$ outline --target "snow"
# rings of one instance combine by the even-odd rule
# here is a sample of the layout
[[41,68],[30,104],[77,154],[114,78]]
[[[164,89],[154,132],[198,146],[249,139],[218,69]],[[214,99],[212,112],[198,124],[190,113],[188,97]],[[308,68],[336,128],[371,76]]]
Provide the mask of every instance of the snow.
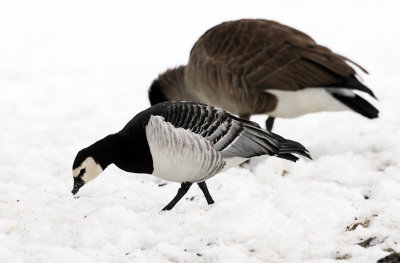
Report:
[[[1,122],[0,153],[0,262],[321,262],[334,262],[338,259],[350,262],[374,262],[388,254],[390,249],[400,252],[400,146],[400,98],[398,68],[400,39],[398,11],[400,7],[398,1],[206,1],[44,1],[15,0],[0,2],[0,118]],[[167,68],[186,63],[192,45],[205,30],[223,21],[247,17],[272,19],[290,25],[309,34],[320,43],[366,67],[372,75],[361,75],[365,82],[376,94],[380,101],[372,101],[381,111],[380,118],[372,121],[350,112],[310,114],[296,119],[276,121],[274,131],[289,138],[300,141],[311,150],[313,161],[302,160],[295,164],[274,158],[258,158],[246,168],[233,168],[207,181],[216,204],[208,206],[199,188],[195,185],[171,212],[159,212],[173,197],[179,185],[173,182],[161,187],[162,181],[149,175],[124,173],[113,166],[108,168],[95,180],[82,188],[77,199],[72,198],[72,162],[78,151],[99,139],[122,128],[136,113],[148,107],[147,90],[153,79]],[[377,237],[367,249],[356,244],[371,237]],[[266,116],[257,116],[252,119],[262,124]]]

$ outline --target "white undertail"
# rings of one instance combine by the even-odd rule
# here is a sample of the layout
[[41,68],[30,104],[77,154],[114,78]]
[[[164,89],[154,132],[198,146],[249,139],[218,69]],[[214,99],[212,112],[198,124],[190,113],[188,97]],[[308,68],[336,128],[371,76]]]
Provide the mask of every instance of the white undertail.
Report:
[[338,93],[350,97],[354,96],[353,91],[348,89],[310,88],[300,90],[296,91],[266,90],[266,91],[276,96],[278,100],[277,107],[273,111],[268,113],[268,116],[284,118],[294,118],[309,113],[324,111],[344,111],[350,109],[331,95],[331,90],[335,91],[332,93]]

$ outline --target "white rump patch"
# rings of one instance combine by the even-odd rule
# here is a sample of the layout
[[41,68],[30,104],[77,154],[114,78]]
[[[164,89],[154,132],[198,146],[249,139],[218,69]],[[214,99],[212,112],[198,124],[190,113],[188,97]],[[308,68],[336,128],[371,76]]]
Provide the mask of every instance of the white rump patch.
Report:
[[295,91],[265,90],[265,91],[274,95],[278,98],[278,104],[274,111],[268,113],[271,117],[291,118],[300,116],[309,113],[324,111],[340,111],[349,110],[349,108],[345,105],[333,97],[330,93],[335,93],[346,96],[352,97],[354,94],[352,90],[339,88],[308,88]]
[[165,122],[163,117],[159,116],[151,116],[148,124],[146,127],[146,134],[153,160],[153,165],[154,169],[153,174],[158,177],[165,180],[177,182],[201,182],[213,176],[221,171],[225,165],[220,153],[214,149],[214,145],[209,141],[201,136],[183,128],[175,128],[172,124]]
[[86,183],[96,178],[103,170],[100,165],[96,163],[94,159],[92,157],[88,157],[82,162],[80,166],[74,169],[73,170],[73,177],[77,177],[79,174],[81,170],[85,168],[85,172],[82,178],[85,183]]

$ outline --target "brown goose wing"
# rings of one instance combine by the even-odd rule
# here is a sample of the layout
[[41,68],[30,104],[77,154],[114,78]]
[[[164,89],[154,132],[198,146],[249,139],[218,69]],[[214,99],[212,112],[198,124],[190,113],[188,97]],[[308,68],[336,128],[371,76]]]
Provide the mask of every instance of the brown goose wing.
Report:
[[207,60],[214,64],[219,64],[235,74],[241,75],[249,85],[262,89],[298,90],[307,87],[315,87],[332,86],[343,83],[345,79],[356,74],[353,68],[346,63],[347,58],[334,53],[329,49],[319,45],[309,36],[297,30],[273,21],[248,19],[222,23],[206,32],[195,45],[191,52],[191,56],[198,55],[205,56]]

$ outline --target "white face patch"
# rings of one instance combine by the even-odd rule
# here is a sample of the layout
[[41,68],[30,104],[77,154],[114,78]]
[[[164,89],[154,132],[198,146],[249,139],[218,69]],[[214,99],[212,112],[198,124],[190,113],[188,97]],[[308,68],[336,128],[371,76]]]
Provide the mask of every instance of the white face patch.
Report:
[[73,177],[77,177],[82,169],[85,169],[85,171],[82,177],[82,180],[86,183],[96,178],[103,170],[100,165],[96,163],[92,157],[88,157],[83,161],[81,165],[73,170]]

